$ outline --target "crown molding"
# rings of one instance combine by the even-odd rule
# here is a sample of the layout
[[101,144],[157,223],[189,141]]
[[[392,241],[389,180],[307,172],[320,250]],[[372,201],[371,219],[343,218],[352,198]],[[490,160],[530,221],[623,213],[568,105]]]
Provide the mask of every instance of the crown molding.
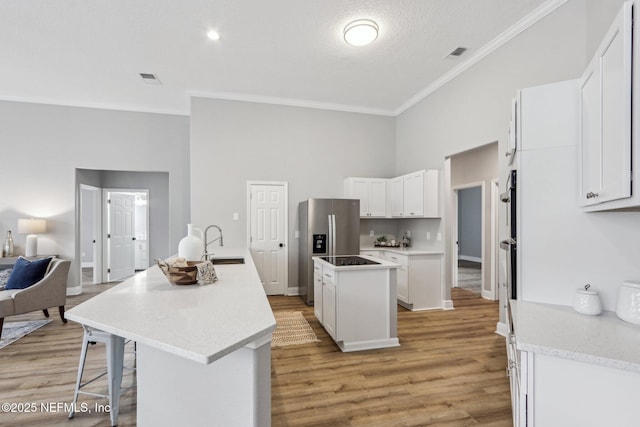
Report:
[[437,90],[505,44],[567,2],[569,0],[549,0],[540,6],[485,45],[472,54],[468,59],[449,71],[419,92],[394,111],[394,116],[398,116]]
[[17,97],[0,95],[0,101],[16,102],[37,104],[70,107],[98,109],[129,112],[144,113],[172,115],[183,116],[190,116],[190,112],[188,109],[184,110],[168,109],[159,108],[156,106],[132,105],[118,104],[106,104],[90,102],[74,101],[62,101],[58,99],[54,99],[31,97]]
[[298,107],[317,109],[365,114],[387,116],[393,117],[397,114],[392,110],[389,110],[342,104],[328,103],[318,102],[300,99],[270,97],[247,94],[226,92],[208,92],[192,91],[187,94],[191,97],[247,102],[269,104],[285,106]]

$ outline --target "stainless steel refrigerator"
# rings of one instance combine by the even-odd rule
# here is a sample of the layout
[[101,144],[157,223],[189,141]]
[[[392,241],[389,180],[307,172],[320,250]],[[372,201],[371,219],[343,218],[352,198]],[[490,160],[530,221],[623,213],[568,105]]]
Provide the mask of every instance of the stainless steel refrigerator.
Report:
[[312,257],[319,256],[346,255],[359,255],[360,223],[360,201],[356,199],[309,199],[299,204],[299,289],[300,295],[307,305],[313,305],[314,295],[314,269]]

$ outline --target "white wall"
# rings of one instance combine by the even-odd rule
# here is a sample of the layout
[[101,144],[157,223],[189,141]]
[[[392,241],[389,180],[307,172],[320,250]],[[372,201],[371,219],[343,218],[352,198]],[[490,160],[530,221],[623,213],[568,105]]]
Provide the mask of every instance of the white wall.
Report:
[[[178,227],[189,220],[189,117],[10,102],[0,102],[0,140],[2,144],[2,196],[0,200],[0,236],[4,236],[9,229],[15,230],[18,217],[42,217],[48,220],[48,233],[39,237],[39,253],[56,253],[62,257],[73,260],[68,287],[74,287],[80,283],[79,270],[76,257],[76,191],[76,168],[102,170],[161,171],[169,172],[169,185],[171,204],[171,241],[176,244],[182,234]],[[14,232],[17,253],[23,253],[25,237]]]
[[[343,179],[349,176],[380,177],[392,176],[395,165],[394,139],[395,135],[394,118],[382,116],[234,101],[193,98],[191,106],[191,211],[193,223],[202,229],[211,224],[217,224],[223,229],[225,245],[231,247],[246,247],[247,216],[246,187],[249,180],[287,181],[289,185],[289,287],[297,287],[297,270],[298,242],[294,237],[294,231],[298,229],[298,203],[311,197],[343,197],[344,189]],[[238,222],[231,219],[236,211],[239,215]]]

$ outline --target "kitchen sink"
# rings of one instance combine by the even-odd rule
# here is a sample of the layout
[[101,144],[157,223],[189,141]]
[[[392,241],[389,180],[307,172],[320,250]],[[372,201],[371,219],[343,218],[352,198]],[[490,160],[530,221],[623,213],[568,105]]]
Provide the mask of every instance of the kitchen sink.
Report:
[[237,264],[244,264],[245,262],[243,257],[229,257],[227,258],[212,258],[211,261],[214,265],[218,265]]

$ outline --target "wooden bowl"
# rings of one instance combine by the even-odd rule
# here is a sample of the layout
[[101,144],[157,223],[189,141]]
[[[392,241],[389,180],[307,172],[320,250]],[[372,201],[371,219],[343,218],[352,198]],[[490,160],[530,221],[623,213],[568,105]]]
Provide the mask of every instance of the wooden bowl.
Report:
[[168,265],[165,261],[158,261],[158,265],[170,282],[171,283],[177,285],[189,285],[198,283],[197,276],[197,266],[201,261],[187,261],[187,267],[176,267]]

